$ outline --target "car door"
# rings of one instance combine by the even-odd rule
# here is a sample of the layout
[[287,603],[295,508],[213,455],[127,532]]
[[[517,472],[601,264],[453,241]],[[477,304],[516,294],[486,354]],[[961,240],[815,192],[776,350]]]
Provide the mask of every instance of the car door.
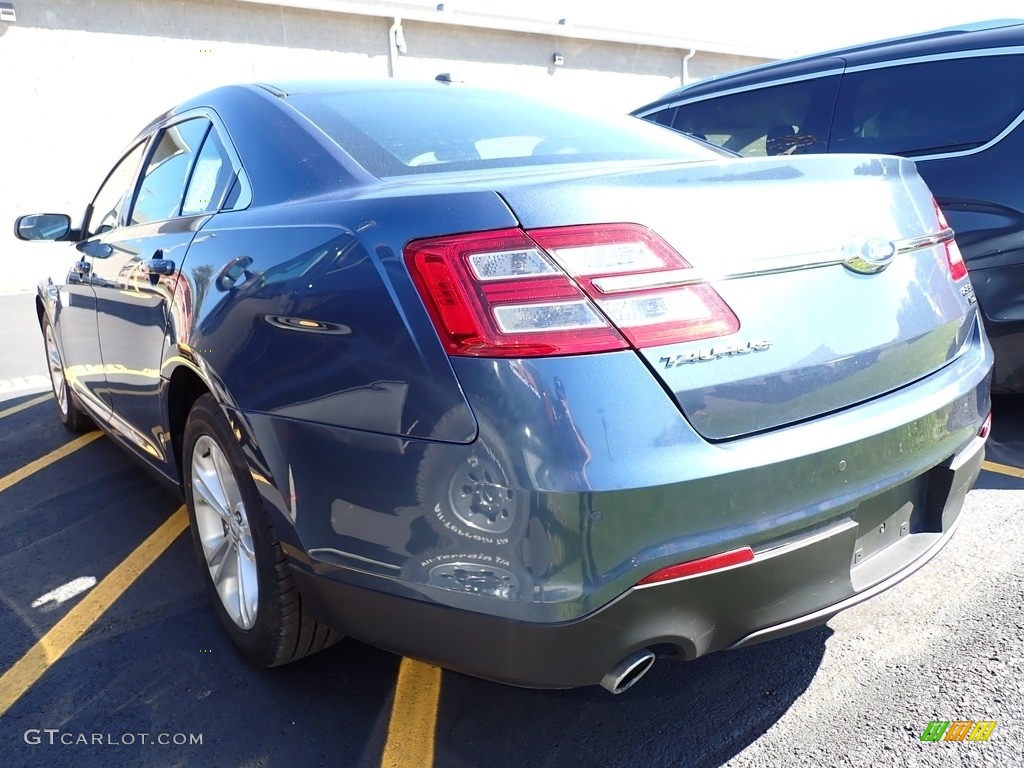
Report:
[[[97,327],[96,296],[92,281],[92,274],[98,242],[93,238],[79,243],[75,255],[76,260],[69,271],[63,285],[57,287],[57,300],[54,304],[54,327],[62,351],[66,380],[92,412],[104,419],[109,416],[111,403],[105,375]],[[86,211],[82,226],[84,233],[109,233],[120,227],[134,184],[146,142],[139,142],[128,151],[107,175]]]
[[194,117],[163,126],[152,137],[124,226],[98,236],[91,276],[96,298],[98,330],[112,409],[111,424],[146,458],[159,466],[168,462],[166,411],[162,395],[166,382],[161,376],[177,282],[191,241],[221,201],[231,168],[207,117]]

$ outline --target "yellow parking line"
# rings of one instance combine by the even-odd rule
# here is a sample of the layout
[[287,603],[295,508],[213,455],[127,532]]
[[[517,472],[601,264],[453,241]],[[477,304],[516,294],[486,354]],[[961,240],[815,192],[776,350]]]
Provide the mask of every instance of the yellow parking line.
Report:
[[0,411],[0,419],[10,416],[32,407],[52,398],[52,394],[48,393],[2,411]]
[[1014,467],[988,461],[984,461],[982,465],[983,469],[1001,474],[1019,478],[1024,478],[1024,470]]
[[0,478],[0,493],[24,479],[64,457],[74,452],[104,435],[99,431],[94,431],[83,435],[38,459],[33,461],[12,473]]
[[442,669],[407,658],[403,658],[399,669],[387,738],[381,762],[381,768],[429,768],[433,767],[436,723]]
[[0,716],[4,715],[15,702],[55,664],[170,545],[188,526],[188,518],[183,505],[79,602],[0,678]]

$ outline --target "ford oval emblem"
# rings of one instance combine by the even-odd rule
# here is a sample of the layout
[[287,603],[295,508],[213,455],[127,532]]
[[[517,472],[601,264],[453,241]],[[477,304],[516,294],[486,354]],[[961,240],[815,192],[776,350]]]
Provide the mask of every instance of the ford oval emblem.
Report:
[[844,249],[844,266],[852,271],[862,274],[873,274],[884,270],[892,261],[896,254],[896,246],[892,241],[879,237],[869,237],[867,238],[853,238]]

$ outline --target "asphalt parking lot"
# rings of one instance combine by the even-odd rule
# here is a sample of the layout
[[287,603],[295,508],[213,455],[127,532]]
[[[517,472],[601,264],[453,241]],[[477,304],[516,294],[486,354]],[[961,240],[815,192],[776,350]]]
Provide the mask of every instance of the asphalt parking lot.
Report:
[[[361,766],[499,766],[1024,766],[1024,439],[1024,399],[997,398],[986,469],[967,503],[957,535],[938,557],[903,584],[809,632],[688,663],[661,662],[631,691],[615,698],[599,688],[555,692],[513,689],[438,670],[348,640],[302,662],[272,670],[251,669],[238,658],[207,607],[180,503],[99,432],[76,438],[60,426],[49,398],[42,352],[28,293],[0,299],[0,560],[0,765]],[[919,738],[931,721],[996,721],[988,741],[930,743]]]

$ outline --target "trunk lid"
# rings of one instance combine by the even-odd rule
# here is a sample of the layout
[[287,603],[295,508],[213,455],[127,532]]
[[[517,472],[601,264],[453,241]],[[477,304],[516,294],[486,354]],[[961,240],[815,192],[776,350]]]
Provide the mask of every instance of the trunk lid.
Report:
[[[694,268],[674,277],[688,282],[700,275],[719,295],[739,319],[739,329],[725,336],[642,348],[638,352],[700,434],[714,440],[737,437],[805,420],[877,397],[930,374],[955,359],[974,329],[973,292],[967,279],[953,280],[939,220],[930,193],[910,162],[899,158],[840,155],[815,157],[769,158],[663,167],[587,175],[583,169],[558,177],[503,179],[495,185],[526,230],[572,225],[626,222],[646,225],[670,245]],[[611,280],[606,290],[626,290]]]

